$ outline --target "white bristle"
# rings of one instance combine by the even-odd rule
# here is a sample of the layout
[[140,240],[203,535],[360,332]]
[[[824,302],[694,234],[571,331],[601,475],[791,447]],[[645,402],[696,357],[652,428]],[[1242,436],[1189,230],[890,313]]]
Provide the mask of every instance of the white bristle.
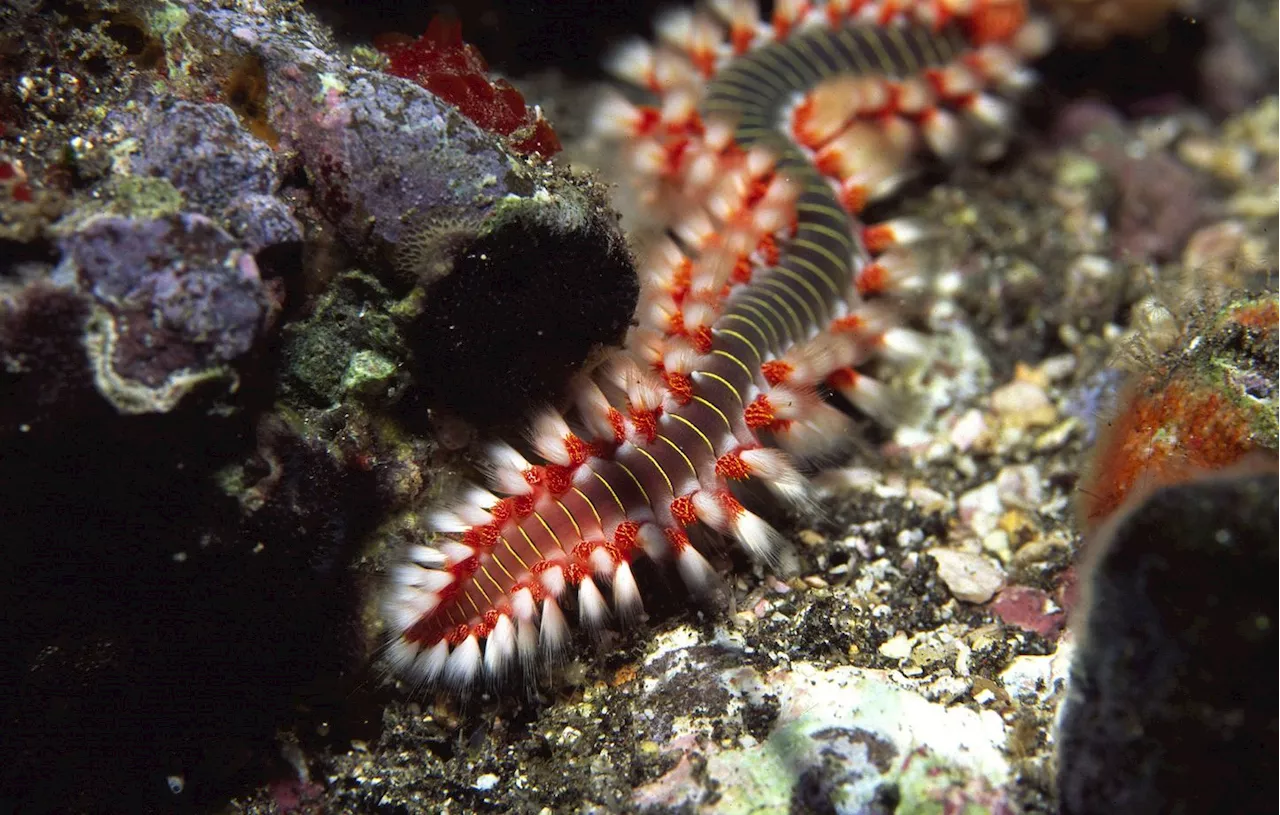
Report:
[[683,374],[688,374],[695,370],[701,356],[694,348],[683,342],[673,342],[668,345],[663,360],[664,368],[668,371]]
[[687,545],[677,556],[677,568],[685,584],[692,591],[703,593],[714,579],[714,570],[701,553],[693,545]]
[[434,531],[445,534],[460,534],[471,528],[473,524],[467,522],[451,509],[436,509],[427,513],[426,522],[429,528]]
[[712,529],[721,532],[728,531],[730,518],[717,491],[705,490],[699,490],[692,494],[692,501],[696,515],[700,521]]
[[579,617],[582,624],[589,628],[598,628],[604,623],[608,615],[608,607],[605,599],[591,577],[584,577],[578,587],[577,597],[579,609]]
[[455,578],[451,573],[432,569],[426,569],[413,565],[404,564],[397,567],[393,572],[393,579],[400,584],[417,587],[429,592],[437,593],[453,583]]
[[789,420],[803,420],[816,405],[820,403],[816,394],[808,390],[801,390],[797,387],[789,387],[784,384],[767,388],[763,391],[769,402],[773,407],[775,415],[780,419]]
[[963,131],[957,118],[946,110],[934,109],[923,119],[921,127],[925,141],[932,153],[945,160],[953,159],[960,151],[963,146]]
[[499,677],[508,669],[515,654],[516,646],[516,630],[509,617],[504,614],[500,614],[486,640],[484,650],[484,664],[486,672],[489,676],[495,678]]
[[761,178],[773,170],[777,161],[777,157],[772,150],[762,146],[756,146],[749,150],[746,159],[746,168],[751,178]]
[[883,233],[891,236],[891,245],[895,247],[903,247],[917,244],[938,234],[938,230],[930,227],[921,219],[909,216],[902,216],[878,222],[872,225]]
[[926,338],[918,332],[899,327],[892,327],[882,333],[879,348],[881,356],[888,360],[897,364],[905,364],[917,361],[926,356],[929,347]]
[[784,356],[784,361],[792,366],[793,370],[790,377],[784,381],[803,387],[816,385],[831,371],[844,365],[852,364],[852,360],[848,358],[853,350],[846,338],[824,332],[810,341],[794,347]]
[[538,623],[530,619],[519,619],[517,626],[517,648],[520,660],[529,669],[535,664],[539,637],[539,628]]
[[395,590],[384,605],[384,612],[395,630],[404,631],[409,629],[424,617],[430,615],[439,605],[439,595],[417,587],[405,586]]
[[640,272],[643,284],[663,289],[669,289],[674,285],[677,274],[685,264],[686,257],[673,240],[665,236],[652,244],[644,254],[645,260]]
[[855,435],[855,426],[851,418],[839,410],[821,401],[804,406],[801,418],[794,421],[787,429],[776,434],[777,440],[791,455],[808,462],[819,462],[836,453]]
[[665,125],[680,127],[687,125],[697,112],[698,97],[690,91],[677,89],[664,96],[660,113],[660,119]]
[[437,548],[430,546],[419,544],[411,547],[408,551],[408,558],[419,565],[432,568],[439,568],[445,566],[447,562],[447,558],[443,552]]
[[1017,96],[1024,93],[1034,86],[1039,82],[1039,76],[1034,69],[1019,66],[1002,75],[998,82],[999,90],[1006,95]]
[[717,152],[724,150],[732,143],[735,126],[734,122],[725,118],[712,116],[705,121],[705,129],[703,137],[704,142],[710,150]]
[[492,522],[493,518],[488,509],[477,505],[465,499],[454,505],[453,510],[455,515],[470,527],[484,525]]
[[[789,202],[782,205],[774,205],[771,201],[771,196],[767,196],[756,206],[750,225],[758,235],[775,235],[784,229],[788,224],[794,212]],[[790,196],[793,188],[789,185],[783,185],[787,195]]]
[[626,342],[631,351],[643,360],[645,364],[655,367],[661,364],[667,349],[668,339],[665,334],[652,328],[637,325],[633,325],[628,334]]
[[440,542],[440,547],[446,556],[450,564],[456,564],[466,560],[476,554],[475,550],[471,547],[458,541],[448,540]]
[[[894,247],[876,258],[874,264],[884,275],[884,289],[898,293],[917,290],[927,282],[922,270],[922,264],[914,251],[903,247]],[[861,267],[855,273],[860,280],[866,281],[864,275],[870,267]]]
[[614,433],[610,418],[611,405],[607,398],[595,382],[586,377],[579,377],[573,382],[572,391],[579,416],[595,439],[612,441]]
[[1011,44],[1017,53],[1028,59],[1035,59],[1047,53],[1053,45],[1054,39],[1054,28],[1046,19],[1036,17],[1027,21],[1015,35]]
[[476,484],[467,484],[463,492],[462,499],[470,505],[481,509],[488,510],[498,503],[499,499],[489,491]]
[[603,96],[592,115],[592,131],[615,139],[632,138],[639,135],[640,125],[643,119],[640,109],[620,94],[612,91]]
[[571,431],[563,416],[550,408],[539,412],[533,421],[529,433],[529,440],[532,447],[545,461],[562,466],[567,466],[572,462],[565,443],[567,438],[571,435]]
[[415,586],[419,586],[421,581],[429,570],[423,568],[413,563],[396,564],[391,570],[390,574],[392,582],[398,585]]
[[643,40],[636,38],[621,44],[608,53],[604,60],[605,69],[615,77],[641,87],[647,87],[654,68],[654,53],[652,47]]
[[935,100],[933,92],[927,83],[920,77],[909,77],[898,82],[896,88],[897,109],[911,116],[917,116],[933,104]]
[[451,685],[458,688],[465,688],[473,681],[480,669],[482,662],[481,648],[475,635],[469,635],[463,642],[453,649],[444,665],[444,679]]
[[836,389],[856,407],[882,424],[891,427],[903,421],[904,406],[885,385],[868,376],[857,374],[850,383]]
[[691,288],[695,297],[708,298],[713,301],[720,299],[720,290],[731,274],[737,262],[737,254],[720,247],[715,247],[705,252],[700,256],[691,276]]
[[625,352],[611,354],[596,370],[596,377],[604,384],[609,385],[620,390],[625,390],[629,379],[637,373],[639,367],[635,357]]
[[412,665],[419,654],[419,649],[417,645],[406,640],[398,635],[388,643],[385,653],[387,663],[395,672],[406,673]]
[[696,251],[701,251],[710,243],[717,233],[716,227],[709,214],[700,207],[689,211],[672,225],[672,231],[682,243]]
[[648,411],[662,406],[666,391],[665,385],[655,377],[636,368],[626,383],[626,393],[632,407],[637,410]]
[[638,531],[637,539],[641,548],[651,560],[658,561],[665,559],[669,552],[669,544],[661,529],[655,523],[642,523]]
[[645,138],[632,142],[628,147],[631,167],[642,176],[660,176],[667,167],[667,153],[663,145],[655,139]]
[[686,329],[692,330],[703,327],[710,327],[718,315],[717,309],[709,303],[696,300],[686,302],[684,306],[684,317]]
[[709,195],[706,202],[706,210],[712,217],[721,222],[727,222],[737,215],[743,206],[748,188],[748,181],[741,172],[724,174]]
[[809,0],[776,0],[774,15],[776,20],[786,21],[787,23],[794,24],[803,18],[809,7]]
[[526,495],[532,492],[533,488],[524,477],[524,473],[532,466],[523,456],[512,447],[504,442],[495,442],[487,446],[488,473],[492,486],[501,493],[512,495]]
[[784,451],[770,448],[757,448],[740,452],[741,458],[751,470],[753,475],[764,483],[768,489],[780,498],[793,506],[808,506],[812,501],[808,480],[802,475]]
[[711,0],[709,4],[714,13],[727,23],[738,21],[747,22],[753,25],[759,22],[759,9],[756,0]]
[[449,647],[446,641],[441,639],[431,647],[420,652],[409,671],[416,680],[422,683],[428,683],[435,682],[443,673],[450,655]]
[[614,606],[619,618],[624,622],[629,622],[638,616],[643,610],[640,592],[629,564],[624,560],[617,564],[614,574],[613,588]]
[[1011,129],[1013,114],[1009,105],[993,96],[983,93],[979,93],[971,96],[963,107],[966,113],[986,127],[1004,132]]
[[523,587],[512,593],[512,607],[515,617],[520,621],[533,620],[537,612],[537,605],[531,590],[527,587]]
[[567,643],[569,633],[567,623],[558,603],[552,597],[543,599],[540,629],[540,644],[549,657],[553,657],[561,652]]
[[599,546],[592,550],[588,558],[588,562],[594,574],[603,578],[608,579],[612,576],[615,568],[615,564],[609,550],[603,546]]
[[952,63],[944,67],[935,73],[935,83],[940,92],[945,98],[952,99],[960,98],[976,92],[980,86],[980,79],[972,69],[961,63]]
[[696,89],[702,86],[702,78],[684,55],[668,50],[655,51],[652,76],[655,89],[662,93],[666,93],[678,87]]
[[699,190],[704,190],[714,182],[718,173],[722,171],[723,163],[721,159],[714,151],[702,150],[693,153],[685,163],[684,176],[687,193],[691,194]]
[[674,293],[665,289],[645,291],[645,296],[636,309],[636,315],[641,327],[645,329],[665,333],[673,323],[676,318],[681,316],[681,308],[677,301]]
[[543,587],[552,598],[559,598],[563,593],[566,586],[564,571],[561,566],[555,565],[545,570],[539,574],[539,579]]
[[653,23],[656,36],[661,41],[680,50],[687,50],[692,46],[694,26],[694,19],[692,10],[678,7],[660,11]]
[[731,521],[732,532],[753,559],[762,562],[771,563],[775,561],[778,553],[784,544],[784,540],[779,532],[757,515],[743,508]]

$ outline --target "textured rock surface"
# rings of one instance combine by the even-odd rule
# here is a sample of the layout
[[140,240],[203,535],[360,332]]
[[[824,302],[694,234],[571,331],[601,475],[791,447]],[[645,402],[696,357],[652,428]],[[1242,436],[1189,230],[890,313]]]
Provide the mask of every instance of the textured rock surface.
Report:
[[95,305],[84,339],[97,390],[121,413],[168,412],[194,385],[226,372],[220,367],[248,351],[261,331],[267,301],[255,260],[213,222],[199,215],[180,215],[150,221],[105,216],[93,217],[59,242],[64,259],[53,272],[53,279],[84,290]]

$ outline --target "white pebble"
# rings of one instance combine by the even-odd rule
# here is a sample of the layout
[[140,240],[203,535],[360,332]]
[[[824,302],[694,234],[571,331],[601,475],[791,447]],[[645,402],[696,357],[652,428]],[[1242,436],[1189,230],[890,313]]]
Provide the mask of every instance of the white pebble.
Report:
[[973,603],[984,603],[991,599],[1004,583],[1004,574],[1002,570],[980,555],[948,549],[933,549],[928,552],[938,562],[938,574],[953,595],[963,601]]

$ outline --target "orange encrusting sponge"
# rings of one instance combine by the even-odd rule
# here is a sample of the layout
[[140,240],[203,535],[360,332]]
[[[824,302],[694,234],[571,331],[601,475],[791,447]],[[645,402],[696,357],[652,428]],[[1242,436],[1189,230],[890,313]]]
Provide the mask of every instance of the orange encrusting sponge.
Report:
[[1119,417],[1106,434],[1092,465],[1094,474],[1081,490],[1084,520],[1092,527],[1118,509],[1132,493],[1183,481],[1195,473],[1225,468],[1255,449],[1251,417],[1213,390],[1181,380],[1156,388],[1134,388],[1125,399]]
[[[1156,488],[1184,481],[1233,466],[1251,454],[1266,450],[1275,455],[1275,381],[1269,402],[1247,394],[1236,381],[1245,377],[1231,373],[1236,366],[1229,349],[1241,344],[1258,348],[1263,355],[1269,346],[1274,366],[1278,314],[1275,296],[1229,305],[1197,339],[1193,347],[1179,346],[1170,369],[1137,377],[1126,389],[1118,412],[1099,445],[1080,488],[1080,515],[1087,532],[1094,530],[1126,503]],[[1243,335],[1245,341],[1227,338]]]

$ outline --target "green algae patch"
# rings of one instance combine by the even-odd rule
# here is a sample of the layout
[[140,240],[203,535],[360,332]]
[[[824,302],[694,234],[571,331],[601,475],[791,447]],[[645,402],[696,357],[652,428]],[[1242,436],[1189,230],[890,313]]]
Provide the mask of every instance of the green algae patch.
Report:
[[284,371],[285,398],[311,407],[327,408],[337,404],[349,395],[394,402],[408,377],[401,373],[407,353],[396,318],[391,313],[398,303],[381,283],[363,272],[354,271],[338,276],[317,302],[313,312],[308,318],[289,325],[285,330]]

